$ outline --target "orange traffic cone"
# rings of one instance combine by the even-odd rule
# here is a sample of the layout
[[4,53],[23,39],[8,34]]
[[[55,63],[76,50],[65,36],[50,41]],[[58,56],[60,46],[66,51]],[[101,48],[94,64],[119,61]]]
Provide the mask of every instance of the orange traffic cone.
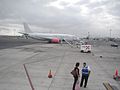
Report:
[[117,70],[116,68],[115,73],[113,76],[113,77],[115,80],[118,76],[118,68]]
[[52,78],[51,69],[48,74],[48,78]]

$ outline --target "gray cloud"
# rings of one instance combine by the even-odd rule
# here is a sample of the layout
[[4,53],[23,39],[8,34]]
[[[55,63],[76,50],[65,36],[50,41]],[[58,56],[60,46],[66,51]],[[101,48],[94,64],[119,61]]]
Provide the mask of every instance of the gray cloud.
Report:
[[[120,1],[118,0],[103,0],[99,1],[95,0],[78,0],[80,1],[74,0],[77,1],[73,3],[72,4],[73,0],[67,0],[65,3],[65,0],[22,0],[0,0],[0,22],[18,23],[27,22],[32,25],[33,24],[34,24],[46,30],[52,30],[55,32],[67,33],[79,35],[82,33],[82,35],[86,35],[89,32],[91,32],[93,36],[98,36],[98,34],[101,34],[102,35],[106,29],[107,28],[106,34],[108,34],[110,28],[112,28],[114,33],[114,31],[118,33],[119,32],[120,14]],[[51,5],[49,4],[56,2],[58,4]],[[95,32],[100,32],[98,33]]]

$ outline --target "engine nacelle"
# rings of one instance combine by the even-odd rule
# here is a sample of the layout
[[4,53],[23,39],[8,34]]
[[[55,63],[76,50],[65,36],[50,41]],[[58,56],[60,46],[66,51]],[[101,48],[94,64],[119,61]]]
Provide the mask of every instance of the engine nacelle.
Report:
[[51,41],[51,43],[60,43],[60,39],[58,38],[53,38]]

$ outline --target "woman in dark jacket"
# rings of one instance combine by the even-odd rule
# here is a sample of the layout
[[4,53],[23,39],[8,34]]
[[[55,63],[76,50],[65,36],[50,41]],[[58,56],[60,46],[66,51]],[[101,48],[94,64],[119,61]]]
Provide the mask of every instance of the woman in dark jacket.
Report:
[[73,90],[75,90],[75,86],[79,77],[80,77],[79,70],[79,68],[78,68],[80,64],[81,63],[77,62],[74,69],[76,71],[76,75],[72,76],[74,77]]

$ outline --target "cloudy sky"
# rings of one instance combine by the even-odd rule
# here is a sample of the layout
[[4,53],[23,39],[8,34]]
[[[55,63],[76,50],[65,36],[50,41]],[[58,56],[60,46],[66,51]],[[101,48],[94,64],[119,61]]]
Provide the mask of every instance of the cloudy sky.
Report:
[[[110,32],[111,30],[112,37],[120,37],[120,0],[0,0],[0,25],[1,25],[0,29],[0,33],[6,32],[4,33],[7,33],[8,32],[6,27],[9,27],[11,23],[18,24],[21,24],[21,28],[23,22],[27,22],[31,26],[32,30],[34,30],[40,32],[44,32],[48,31],[53,33],[63,33],[74,34],[78,36],[87,36],[88,33],[88,31],[92,38],[93,37],[98,36],[102,37],[103,36],[107,37],[110,36]],[[36,27],[41,29],[33,29],[36,28]],[[17,28],[20,27],[19,25],[17,26]],[[9,23],[9,26],[5,26],[8,25]],[[13,29],[13,24],[12,27]],[[4,22],[4,26],[3,24]]]

